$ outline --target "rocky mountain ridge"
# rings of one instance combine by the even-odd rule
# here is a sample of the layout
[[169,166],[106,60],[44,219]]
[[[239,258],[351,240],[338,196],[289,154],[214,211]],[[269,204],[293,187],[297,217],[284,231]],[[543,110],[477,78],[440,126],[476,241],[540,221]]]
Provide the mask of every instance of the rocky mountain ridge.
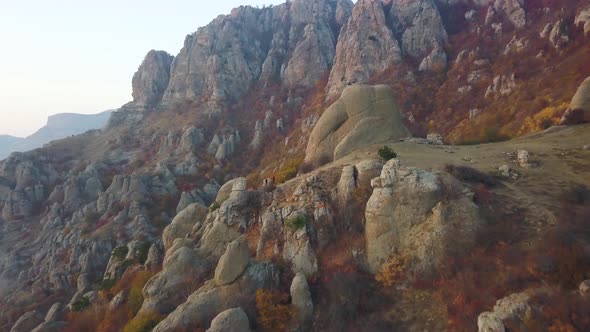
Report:
[[100,129],[106,124],[112,111],[107,111],[92,115],[78,114],[68,113],[56,114],[49,117],[45,126],[26,138],[11,137],[0,136],[0,159],[4,159],[11,153],[16,151],[21,152],[32,150],[41,147],[45,144],[55,140],[65,138],[69,136],[85,133],[86,131]]

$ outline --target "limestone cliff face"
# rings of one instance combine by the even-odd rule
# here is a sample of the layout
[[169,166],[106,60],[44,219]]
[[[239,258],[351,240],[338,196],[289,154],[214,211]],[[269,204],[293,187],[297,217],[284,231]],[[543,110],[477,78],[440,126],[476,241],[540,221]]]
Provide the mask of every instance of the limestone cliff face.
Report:
[[355,83],[367,83],[370,76],[385,70],[395,63],[401,61],[401,49],[391,30],[387,25],[384,5],[381,1],[365,0],[359,0],[355,5],[350,20],[343,28],[337,44],[334,63],[326,89],[328,96],[334,96],[341,92],[345,86]]
[[159,51],[151,50],[146,56],[143,62],[140,66],[137,72],[133,75],[132,84],[133,90],[132,95],[135,103],[147,106],[153,106],[160,101],[165,90],[168,85],[170,74],[170,66],[174,57],[163,51]]
[[403,52],[408,55],[414,57],[424,57],[437,45],[441,46],[446,44],[448,38],[447,33],[443,25],[441,16],[435,3],[431,0],[394,0],[388,13],[392,28],[396,36],[400,41]]
[[211,111],[216,111],[222,102],[240,97],[257,82],[268,83],[272,82],[283,83],[290,87],[312,85],[325,71],[330,69],[334,57],[336,41],[342,24],[348,20],[352,6],[351,0],[323,0],[319,1],[298,0],[270,8],[257,9],[250,7],[241,7],[233,10],[230,15],[218,17],[212,22],[186,38],[184,46],[172,64],[170,82],[163,96],[163,102],[171,102],[188,99],[193,100],[203,97],[208,97]]

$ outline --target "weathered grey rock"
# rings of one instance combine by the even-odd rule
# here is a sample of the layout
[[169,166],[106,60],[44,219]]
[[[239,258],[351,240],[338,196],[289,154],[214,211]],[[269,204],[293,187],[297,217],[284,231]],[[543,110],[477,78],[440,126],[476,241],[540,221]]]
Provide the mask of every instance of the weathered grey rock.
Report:
[[[288,231],[285,237],[285,241],[283,251],[283,259],[291,264],[291,269],[297,273],[301,272],[306,276],[311,276],[318,271],[318,263],[314,248],[311,246],[309,235],[307,231],[307,227],[300,228],[302,229]],[[287,220],[300,214],[295,213],[287,217]]]
[[176,210],[177,214],[193,203],[198,203],[202,205],[207,205],[201,196],[201,195],[198,190],[192,190],[194,191],[186,192],[182,192]]
[[102,184],[100,180],[96,177],[91,177],[87,179],[87,180],[84,187],[84,194],[90,199],[96,199],[100,193],[104,191],[103,185]]
[[430,0],[405,1],[406,0],[393,0],[389,14],[390,21],[394,32],[401,42],[401,48],[404,53],[416,58],[424,57],[430,53],[431,55],[435,53],[433,49],[439,49],[436,53],[438,57],[444,57],[446,65],[446,55],[441,47],[447,43],[448,36],[442,22],[442,19],[434,1]]
[[22,315],[15,323],[11,328],[10,332],[29,332],[35,328],[39,325],[44,322],[44,318],[39,312],[35,311],[31,311]]
[[549,40],[551,44],[554,48],[559,49],[564,48],[569,41],[569,37],[567,33],[567,27],[565,21],[562,19],[552,24],[552,28],[548,36]]
[[225,250],[227,244],[238,238],[240,234],[235,230],[233,228],[229,228],[223,221],[219,220],[215,220],[203,233],[201,241],[201,246],[200,248],[213,257],[221,257]]
[[530,159],[529,161],[530,156],[529,152],[525,150],[518,150],[517,153],[517,163],[520,167],[525,168],[530,168],[531,166]]
[[582,295],[586,295],[590,294],[590,279],[582,282],[579,287],[579,290]]
[[154,328],[153,332],[173,331],[176,329],[190,329],[196,326],[205,327],[210,326],[211,322],[218,313],[232,308],[241,307],[248,316],[250,320],[256,320],[255,295],[257,290],[262,289],[272,289],[278,287],[278,270],[270,263],[256,263],[249,266],[241,277],[233,283],[225,286],[217,286],[214,281],[210,281],[189,296],[186,302],[179,306],[169,315]]
[[184,46],[172,64],[170,82],[164,97],[165,104],[185,100],[195,100],[206,95],[210,98],[206,104],[209,108],[209,112],[219,112],[222,102],[240,98],[256,83],[270,84],[279,81],[290,87],[313,85],[330,66],[333,60],[335,44],[341,25],[345,23],[350,13],[352,2],[348,0],[331,1],[327,0],[313,1],[304,0],[260,9],[247,6],[236,8],[229,15],[219,16],[209,24],[196,32],[186,37]]
[[382,1],[366,0],[358,0],[354,6],[351,18],[341,31],[336,48],[336,55],[326,90],[328,97],[334,97],[341,93],[346,86],[356,83],[367,83],[370,76],[382,72],[401,60],[401,50],[392,32],[387,25]]
[[123,290],[121,291],[115,295],[109,303],[109,308],[112,310],[117,309],[123,305],[127,300],[127,295],[126,291]]
[[6,220],[20,219],[30,217],[33,211],[33,204],[26,196],[22,191],[11,191],[7,197],[4,202],[4,206],[2,210],[2,217]]
[[165,250],[169,250],[175,238],[183,238],[190,234],[194,225],[198,222],[204,221],[208,212],[208,208],[198,203],[193,203],[183,210],[173,219],[172,223],[165,228],[162,234],[162,238]]
[[428,144],[435,145],[443,145],[444,143],[443,139],[441,135],[436,133],[431,133],[427,135],[427,138]]
[[58,302],[55,302],[51,307],[47,313],[45,317],[45,322],[61,321],[64,317],[66,308],[65,307],[62,303]]
[[[427,274],[441,265],[446,254],[464,252],[474,243],[476,230],[482,225],[477,206],[472,201],[473,194],[451,178],[438,175],[416,168],[401,166],[399,160],[393,158],[384,166],[380,177],[372,180],[373,193],[367,203],[365,212],[366,220],[365,229],[366,249],[370,270],[374,273],[380,271],[381,266],[392,255],[399,253],[407,254],[413,263],[412,270]],[[450,187],[455,188],[453,192],[444,192]],[[442,185],[447,181],[453,182],[447,186]]]
[[250,332],[249,320],[245,312],[240,308],[234,308],[222,312],[213,319],[211,323],[211,327],[206,332]]
[[[172,251],[165,258],[162,271],[157,274],[148,281],[143,289],[144,301],[140,312],[146,312],[155,311],[164,314],[170,313],[172,311],[187,298],[190,292],[197,289],[210,268],[209,264],[201,253],[194,249],[186,246],[181,246],[177,249]],[[181,239],[177,239],[178,243],[182,243]]]
[[516,35],[514,35],[510,42],[507,44],[504,50],[504,55],[507,55],[514,52],[518,53],[522,51],[527,47],[528,43],[528,41],[523,37],[524,38],[519,38],[518,39]]
[[402,119],[391,90],[388,86],[353,85],[349,87],[342,93],[342,97],[326,110],[311,133],[306,152],[305,162],[318,164],[322,161],[331,161],[339,159],[351,153],[360,148],[374,144],[396,140],[409,136],[409,133],[402,123]]
[[233,189],[234,184],[239,181],[243,181],[245,179],[247,184],[247,180],[246,178],[236,178],[231,180],[230,180],[221,186],[221,187],[218,191],[215,200],[218,204],[220,204],[227,200],[230,196],[231,193]]
[[249,263],[250,258],[247,240],[243,235],[241,237],[228,244],[226,251],[221,257],[215,271],[215,283],[220,286],[232,283],[234,281],[243,273]]
[[581,123],[590,122],[590,77],[585,79],[576,92],[570,103],[568,109],[563,116],[559,124],[572,125]]
[[150,246],[146,260],[144,264],[145,268],[149,271],[155,271],[159,270],[160,265],[161,267],[163,256],[163,249],[161,244],[159,243],[155,243]]
[[476,0],[475,3],[480,6],[488,6],[487,13],[485,20],[485,25],[490,25],[492,22],[496,21],[503,15],[517,28],[523,28],[526,24],[526,12],[524,8],[524,0]]
[[477,324],[479,332],[504,332],[505,330],[504,321],[509,320],[524,320],[526,314],[530,307],[528,303],[530,295],[526,293],[516,293],[497,301],[492,312],[485,312],[479,315]]
[[588,35],[590,32],[590,6],[584,8],[576,15],[574,23],[577,26],[583,24],[583,27],[585,35]]
[[215,155],[219,148],[222,143],[222,141],[219,135],[215,134],[210,143],[207,150],[210,155]]
[[504,75],[500,75],[495,77],[492,82],[488,87],[485,94],[485,99],[493,96],[499,97],[497,96],[505,96],[509,95],[513,92],[516,87],[515,76],[513,72],[510,76]]
[[358,171],[355,166],[347,166],[343,167],[340,179],[337,185],[337,201],[343,206],[352,198],[354,190],[358,187],[357,179],[358,177]]
[[143,62],[140,66],[138,70],[134,75],[132,81],[134,102],[140,105],[144,105],[150,107],[156,105],[161,99],[164,92],[168,85],[170,73],[170,67],[174,58],[166,52],[151,50],[146,56]]
[[64,329],[68,326],[68,322],[58,321],[54,321],[50,322],[45,322],[41,324],[32,330],[30,331],[33,332],[59,332],[64,331]]
[[183,151],[192,151],[196,147],[202,144],[205,140],[204,135],[202,129],[198,129],[192,125],[184,131],[182,135],[180,140],[180,144],[179,148]]
[[[336,38],[331,28],[327,22],[319,22],[317,23],[309,24],[305,26],[302,39],[296,47],[290,60],[282,73],[283,81],[288,87],[307,86],[312,86],[317,76],[311,73],[325,72],[331,68],[335,53]],[[296,5],[307,3],[304,1],[295,1]]]
[[447,65],[447,56],[441,46],[437,43],[436,43],[430,54],[423,59],[419,66],[419,71],[441,71],[445,69]]
[[313,316],[314,306],[309,289],[307,281],[305,277],[302,273],[298,273],[294,278],[291,285],[290,290],[291,297],[293,305],[297,308],[298,312],[298,319],[300,328],[304,331],[309,329]]

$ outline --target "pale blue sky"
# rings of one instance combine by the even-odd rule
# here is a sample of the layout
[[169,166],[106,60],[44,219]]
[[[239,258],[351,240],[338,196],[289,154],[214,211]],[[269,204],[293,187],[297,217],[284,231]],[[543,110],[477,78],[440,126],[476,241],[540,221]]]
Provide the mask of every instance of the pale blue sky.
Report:
[[131,99],[131,78],[147,52],[151,49],[165,50],[175,56],[182,46],[185,36],[209,22],[219,14],[228,14],[232,8],[242,5],[258,6],[281,3],[285,0],[219,0],[215,1],[177,0],[103,0],[99,1],[81,0],[0,0],[0,134],[23,136],[29,135],[45,123],[47,116],[57,113],[71,112],[91,114],[118,107]]

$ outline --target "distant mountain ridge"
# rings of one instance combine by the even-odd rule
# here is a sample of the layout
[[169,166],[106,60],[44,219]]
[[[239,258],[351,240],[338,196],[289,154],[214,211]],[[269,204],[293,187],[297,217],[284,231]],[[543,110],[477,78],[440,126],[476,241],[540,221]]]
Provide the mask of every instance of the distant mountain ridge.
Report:
[[31,135],[25,138],[21,138],[8,135],[0,135],[0,159],[4,159],[13,152],[20,152],[32,150],[40,147],[54,140],[64,138],[73,135],[81,134],[89,130],[98,129],[102,128],[107,122],[112,111],[108,110],[97,114],[90,114],[62,113],[49,116],[46,125]]

